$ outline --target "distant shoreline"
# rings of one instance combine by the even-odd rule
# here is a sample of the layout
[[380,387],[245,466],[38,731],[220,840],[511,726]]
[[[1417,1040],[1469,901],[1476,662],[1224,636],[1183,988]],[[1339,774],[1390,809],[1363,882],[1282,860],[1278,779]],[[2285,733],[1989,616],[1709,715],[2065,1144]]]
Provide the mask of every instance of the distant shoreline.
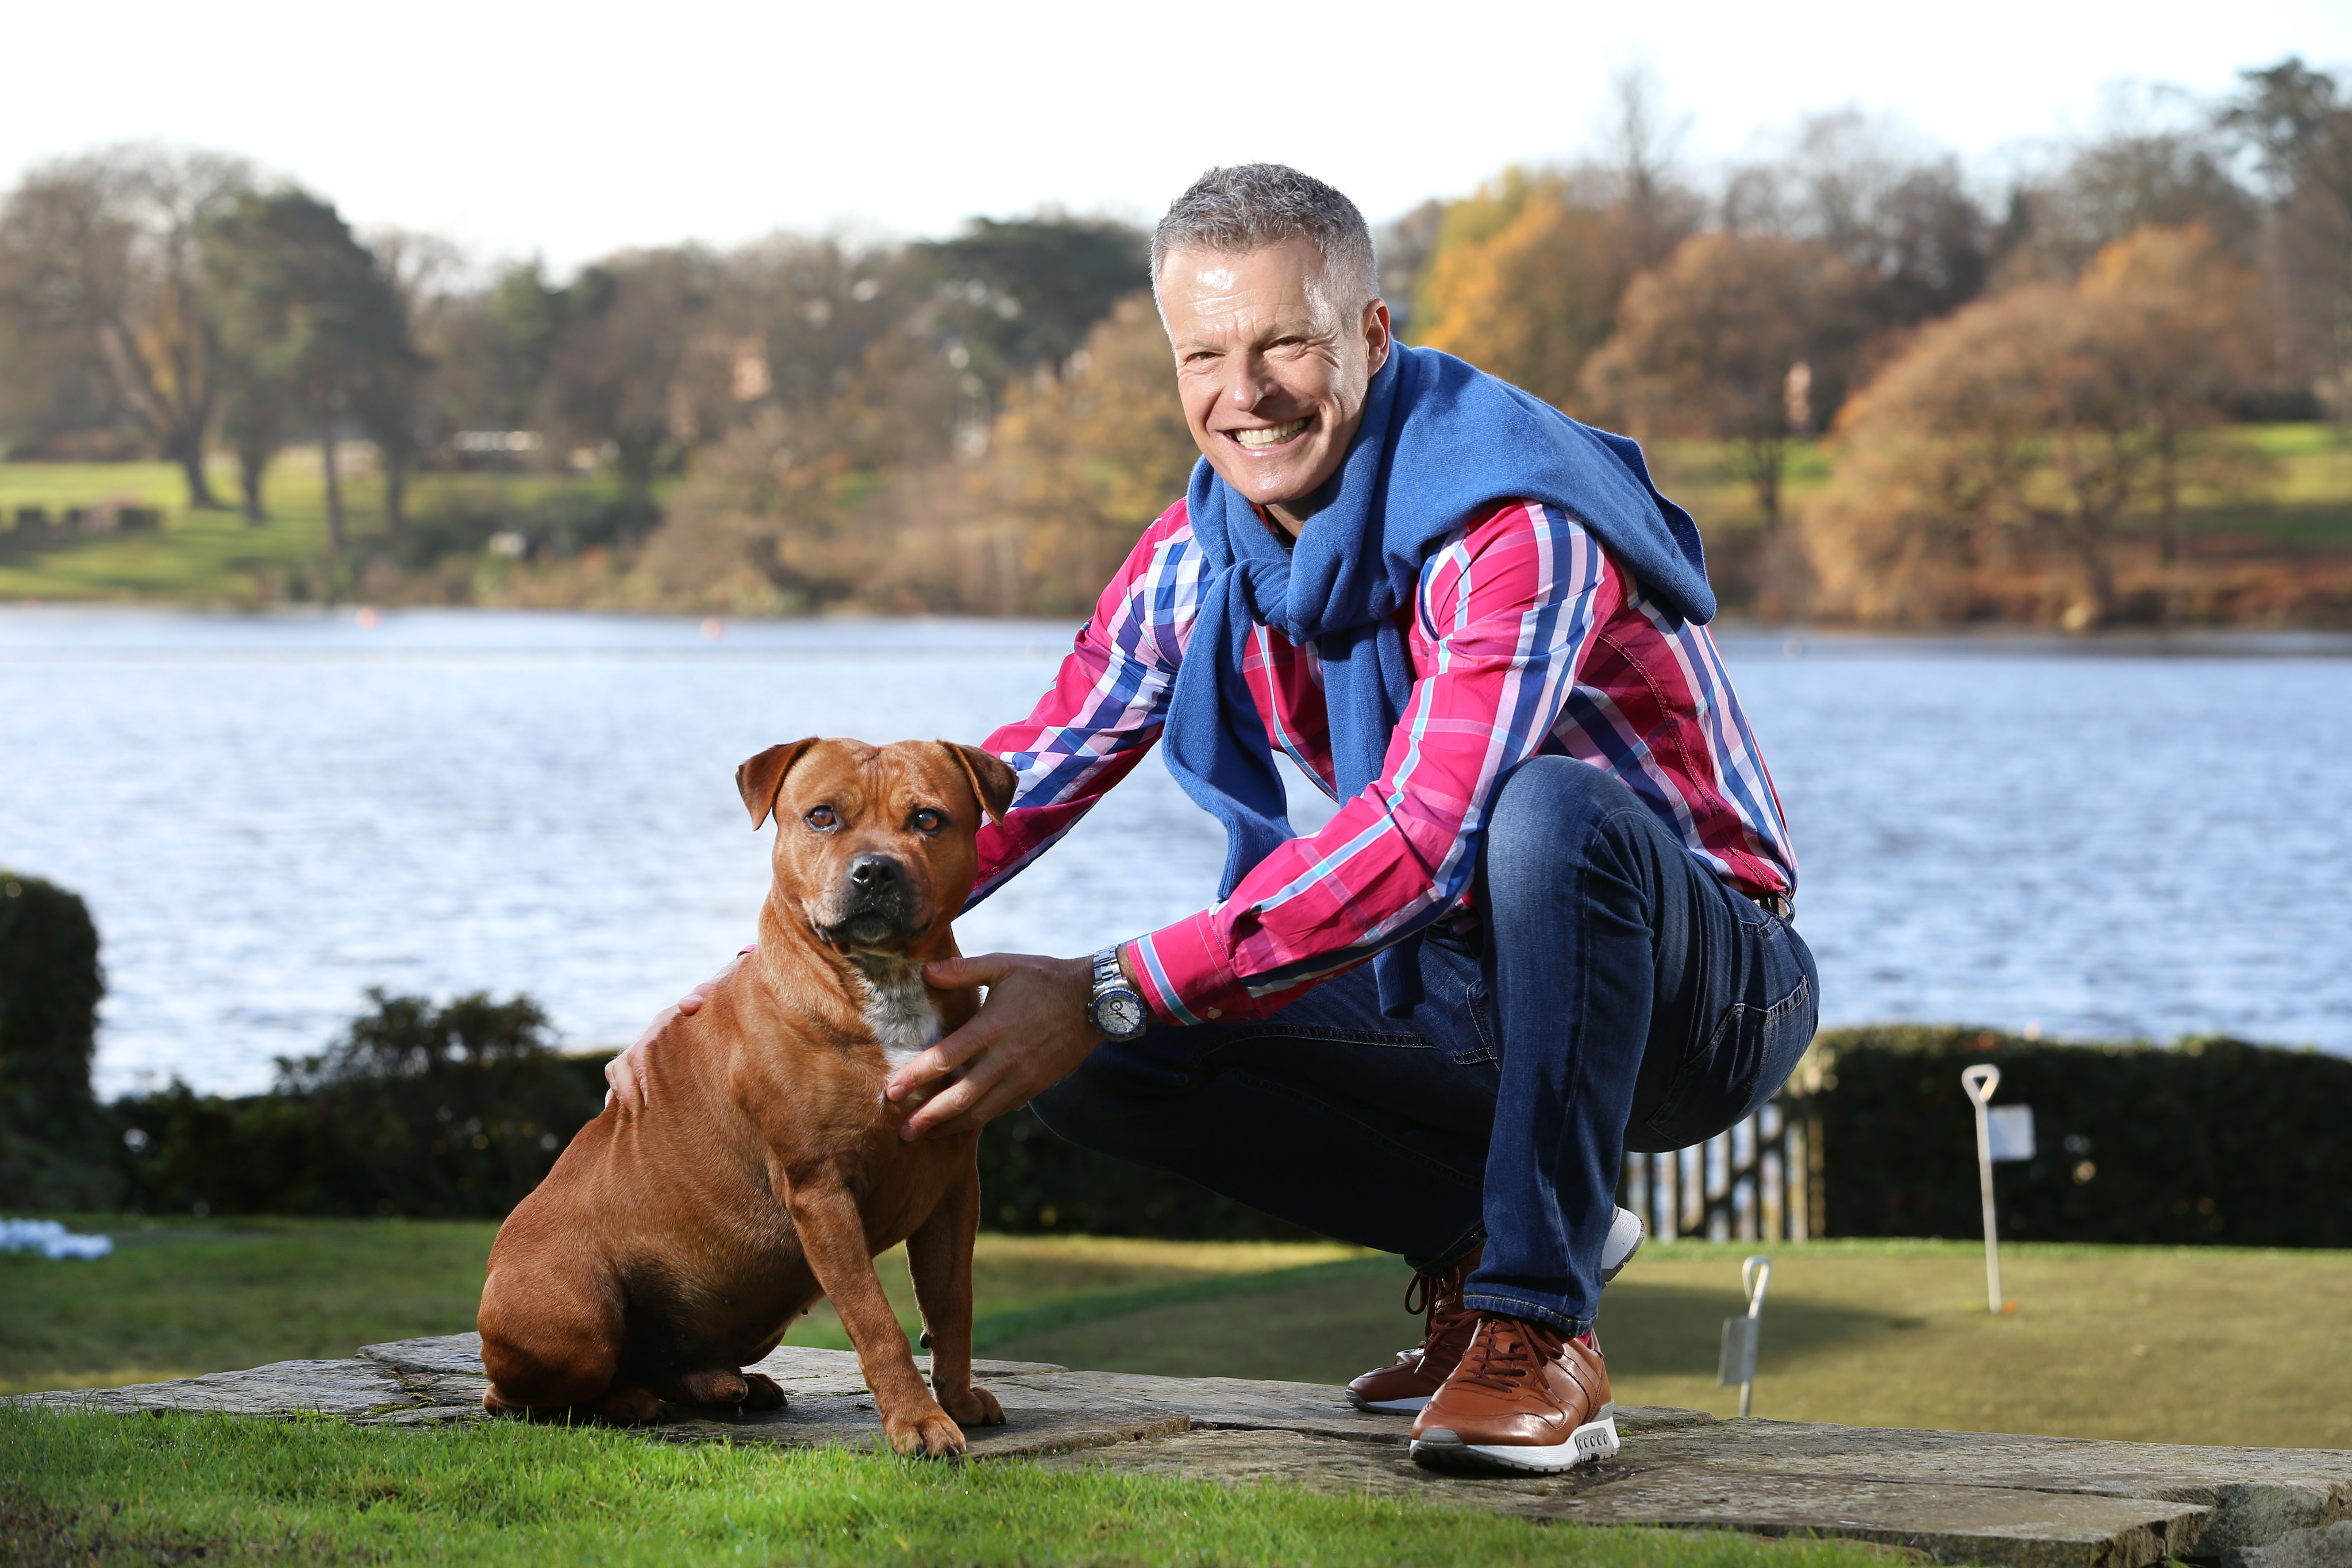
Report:
[[[715,650],[740,651],[745,634],[833,628],[918,626],[985,631],[990,644],[1023,642],[1022,633],[1046,631],[1058,643],[1079,623],[1076,616],[990,616],[840,611],[792,616],[707,616],[674,611],[458,605],[276,605],[262,607],[169,604],[138,600],[0,600],[0,628],[75,618],[321,626],[339,621],[357,623],[363,613],[411,621],[608,624],[643,630],[674,626]],[[1724,646],[1749,658],[1765,647],[1787,658],[1938,654],[2029,657],[2076,656],[2132,658],[2352,658],[2352,630],[2213,626],[2176,628],[2116,627],[2068,634],[2021,622],[1914,629],[1770,623],[1726,614],[1712,627]],[[0,637],[0,659],[29,644]]]

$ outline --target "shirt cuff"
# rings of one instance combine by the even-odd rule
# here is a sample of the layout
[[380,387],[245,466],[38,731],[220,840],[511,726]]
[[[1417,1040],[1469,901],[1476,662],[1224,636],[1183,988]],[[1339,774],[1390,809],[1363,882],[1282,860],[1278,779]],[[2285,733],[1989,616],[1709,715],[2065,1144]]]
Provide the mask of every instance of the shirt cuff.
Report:
[[1253,999],[1237,976],[1213,929],[1209,911],[1203,911],[1124,944],[1122,954],[1139,984],[1146,1005],[1159,1021],[1192,1026],[1231,1016],[1251,1016]]

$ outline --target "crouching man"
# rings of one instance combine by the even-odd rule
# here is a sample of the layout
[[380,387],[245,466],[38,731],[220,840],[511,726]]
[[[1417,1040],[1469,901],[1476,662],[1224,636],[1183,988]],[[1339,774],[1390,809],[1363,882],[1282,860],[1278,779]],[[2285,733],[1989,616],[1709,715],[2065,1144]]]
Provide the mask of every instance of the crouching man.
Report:
[[[1288,167],[1215,169],[1176,201],[1154,234],[1150,268],[1190,428],[1202,452],[1187,493],[1143,532],[1034,710],[984,742],[1020,776],[1012,809],[982,833],[977,901],[1022,870],[1160,742],[1171,771],[1229,839],[1215,903],[1171,925],[1073,959],[992,954],[937,964],[935,984],[989,987],[977,1016],[897,1073],[889,1095],[932,1094],[907,1121],[908,1137],[961,1133],[1027,1102],[1063,1138],[1170,1172],[1318,1231],[1407,1258],[1429,1312],[1424,1342],[1351,1385],[1366,1407],[1412,1412],[1413,1454],[1428,1465],[1543,1473],[1616,1451],[1607,1373],[1593,1329],[1603,1276],[1629,1247],[1613,1194],[1624,1151],[1681,1148],[1730,1126],[1778,1090],[1815,1029],[1817,971],[1790,920],[1796,866],[1771,781],[1706,625],[1716,608],[1694,522],[1652,485],[1639,450],[1451,357],[1394,342],[1364,220],[1344,195]],[[1319,832],[1294,834],[1272,752],[1279,746],[1339,804]],[[617,1093],[638,1093],[626,1055],[610,1068]]]

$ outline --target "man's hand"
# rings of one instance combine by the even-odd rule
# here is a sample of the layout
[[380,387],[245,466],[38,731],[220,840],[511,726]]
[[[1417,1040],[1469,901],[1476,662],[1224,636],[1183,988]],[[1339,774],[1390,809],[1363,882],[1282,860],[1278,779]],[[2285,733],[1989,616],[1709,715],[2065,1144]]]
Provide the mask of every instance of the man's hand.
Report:
[[737,969],[752,949],[747,948],[721,969],[657,1016],[631,1046],[605,1064],[604,1074],[609,1087],[604,1104],[609,1108],[617,1100],[628,1110],[643,1110],[647,1100],[643,1071],[646,1056],[652,1041],[676,1018],[698,1012],[719,981]]
[[925,974],[932,985],[948,988],[986,985],[989,994],[973,1019],[896,1072],[884,1089],[887,1100],[898,1104],[962,1070],[961,1077],[921,1104],[901,1127],[901,1137],[948,1136],[972,1131],[1028,1101],[1074,1070],[1104,1037],[1087,1019],[1087,1005],[1093,987],[1090,958],[1061,959],[1034,955],[990,954],[931,963]]

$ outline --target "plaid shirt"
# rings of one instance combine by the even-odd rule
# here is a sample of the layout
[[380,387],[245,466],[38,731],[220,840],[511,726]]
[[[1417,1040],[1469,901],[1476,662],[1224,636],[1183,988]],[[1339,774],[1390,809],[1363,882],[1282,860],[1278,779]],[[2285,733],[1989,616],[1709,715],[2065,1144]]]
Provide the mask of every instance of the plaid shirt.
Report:
[[[1697,858],[1746,893],[1792,893],[1796,868],[1778,797],[1711,637],[1701,625],[1670,626],[1578,521],[1547,506],[1508,502],[1444,540],[1423,566],[1406,632],[1415,682],[1378,780],[1341,806],[1322,830],[1287,841],[1245,876],[1225,901],[1129,942],[1125,952],[1156,1016],[1181,1023],[1266,1016],[1311,985],[1444,917],[1465,918],[1480,832],[1502,777],[1531,754],[1567,754],[1607,770],[1633,790]],[[1000,728],[984,743],[1019,773],[1020,785],[1003,822],[982,827],[975,904],[1039,856],[1142,759],[1159,735],[1198,610],[1205,568],[1181,500],[1147,530],[1102,595],[1048,690],[1026,720]],[[1318,656],[1259,626],[1243,670],[1272,742],[1337,799]]]

